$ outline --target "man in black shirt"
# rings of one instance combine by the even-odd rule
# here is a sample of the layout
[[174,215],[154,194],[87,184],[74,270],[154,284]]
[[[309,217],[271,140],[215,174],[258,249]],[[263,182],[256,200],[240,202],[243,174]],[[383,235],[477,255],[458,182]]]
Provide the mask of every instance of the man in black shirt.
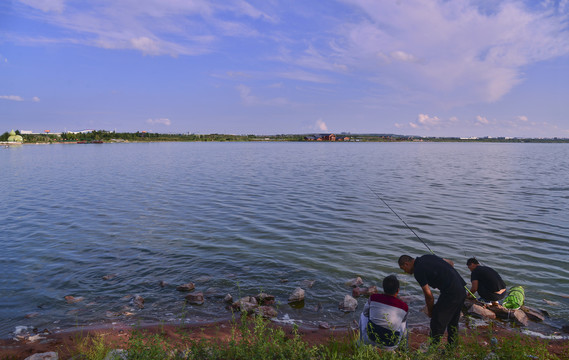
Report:
[[504,298],[506,294],[506,285],[499,274],[493,269],[489,267],[480,265],[476,258],[471,258],[467,260],[467,266],[471,272],[471,281],[472,285],[470,291],[473,295],[477,290],[479,294],[485,301],[490,302],[494,305],[498,305],[498,301]]
[[[398,261],[399,267],[407,273],[413,275],[421,287],[424,293],[427,310],[427,315],[431,317],[430,328],[430,336],[433,344],[438,344],[446,329],[448,334],[448,344],[453,345],[457,339],[458,335],[458,325],[460,317],[460,313],[466,297],[465,288],[466,283],[453,267],[450,261],[439,257],[435,255],[425,255],[415,258],[403,254]],[[434,297],[431,291],[430,287],[436,288],[440,290],[440,295],[435,305],[434,301]]]

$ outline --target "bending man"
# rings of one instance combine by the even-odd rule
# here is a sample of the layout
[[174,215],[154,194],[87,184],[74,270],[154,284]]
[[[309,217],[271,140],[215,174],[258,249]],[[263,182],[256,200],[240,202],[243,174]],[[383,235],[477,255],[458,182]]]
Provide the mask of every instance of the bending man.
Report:
[[488,302],[492,302],[492,305],[498,305],[498,301],[504,298],[506,294],[506,285],[499,274],[495,270],[490,267],[480,265],[476,258],[471,258],[467,260],[467,266],[471,272],[471,283],[472,285],[470,291],[473,295],[477,291],[484,301]]
[[[466,297],[465,288],[466,283],[463,279],[448,261],[435,255],[423,255],[415,259],[407,255],[402,255],[398,261],[399,267],[408,274],[413,274],[423,291],[427,310],[427,315],[431,318],[430,325],[430,336],[433,344],[438,344],[446,329],[448,334],[448,344],[453,345],[457,339],[458,335],[458,328],[460,313]],[[431,287],[436,288],[440,290],[440,294],[435,305],[433,293],[431,291]]]

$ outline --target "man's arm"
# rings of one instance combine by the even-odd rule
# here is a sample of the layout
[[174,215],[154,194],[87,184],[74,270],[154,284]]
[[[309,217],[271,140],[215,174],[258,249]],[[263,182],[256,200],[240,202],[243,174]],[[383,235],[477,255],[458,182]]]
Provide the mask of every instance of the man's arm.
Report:
[[[472,284],[470,291],[471,294],[475,294],[478,289],[479,282],[477,281],[479,280],[474,280],[473,279]],[[469,294],[469,296],[473,296],[471,295]]]
[[426,306],[427,308],[427,315],[432,318],[432,313],[434,305],[434,298],[431,292],[429,285],[428,284],[422,287],[422,289],[424,294]]
[[365,303],[363,311],[364,316],[369,318],[370,316],[370,300],[369,300]]

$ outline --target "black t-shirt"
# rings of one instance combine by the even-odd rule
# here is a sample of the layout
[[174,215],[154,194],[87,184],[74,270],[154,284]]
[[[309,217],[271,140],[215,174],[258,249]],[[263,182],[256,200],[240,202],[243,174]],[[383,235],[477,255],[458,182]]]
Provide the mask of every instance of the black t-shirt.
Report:
[[471,282],[477,280],[479,281],[479,287],[483,287],[487,289],[491,292],[496,292],[502,289],[506,289],[506,284],[497,272],[493,269],[489,267],[485,266],[479,265],[471,272]]
[[430,287],[439,289],[442,293],[446,293],[458,291],[464,291],[464,287],[466,283],[457,271],[448,263],[443,259],[435,255],[424,255],[415,259],[414,268],[414,276],[421,287],[428,284]]

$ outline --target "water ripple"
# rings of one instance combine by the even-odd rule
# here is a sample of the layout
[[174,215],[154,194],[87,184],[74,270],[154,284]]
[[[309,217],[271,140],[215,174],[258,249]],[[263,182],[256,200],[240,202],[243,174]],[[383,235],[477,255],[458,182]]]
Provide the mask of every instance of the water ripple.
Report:
[[[500,272],[508,284],[525,286],[528,304],[549,311],[553,323],[569,316],[569,301],[560,295],[569,294],[567,259],[569,192],[565,175],[569,166],[569,148],[563,144],[409,144],[203,143],[156,143],[95,146],[27,146],[3,152],[0,158],[2,194],[0,199],[3,257],[0,284],[0,336],[7,337],[17,324],[47,327],[94,323],[191,318],[195,320],[229,317],[222,300],[226,292],[237,296],[265,291],[275,294],[282,305],[302,280],[317,280],[313,288],[308,290],[305,309],[280,306],[280,314],[312,323],[322,319],[337,325],[349,324],[357,315],[338,312],[337,303],[351,290],[344,285],[347,279],[361,275],[367,285],[380,285],[383,277],[394,272],[402,281],[402,293],[411,298],[412,324],[421,323],[422,293],[412,277],[402,275],[396,263],[400,254],[421,255],[429,251],[368,187],[386,201],[437,254],[453,259],[460,274],[469,281],[465,260],[473,255]],[[207,303],[200,307],[185,305],[175,286],[190,281],[196,282],[197,290],[206,292]],[[132,293],[146,297],[145,309],[134,310],[134,319],[107,316],[124,310]],[[66,295],[85,297],[83,302],[67,305]],[[25,319],[27,313],[40,311],[40,317]],[[556,307],[544,302],[543,298],[562,304]],[[312,311],[318,302],[324,307],[321,312]]]

